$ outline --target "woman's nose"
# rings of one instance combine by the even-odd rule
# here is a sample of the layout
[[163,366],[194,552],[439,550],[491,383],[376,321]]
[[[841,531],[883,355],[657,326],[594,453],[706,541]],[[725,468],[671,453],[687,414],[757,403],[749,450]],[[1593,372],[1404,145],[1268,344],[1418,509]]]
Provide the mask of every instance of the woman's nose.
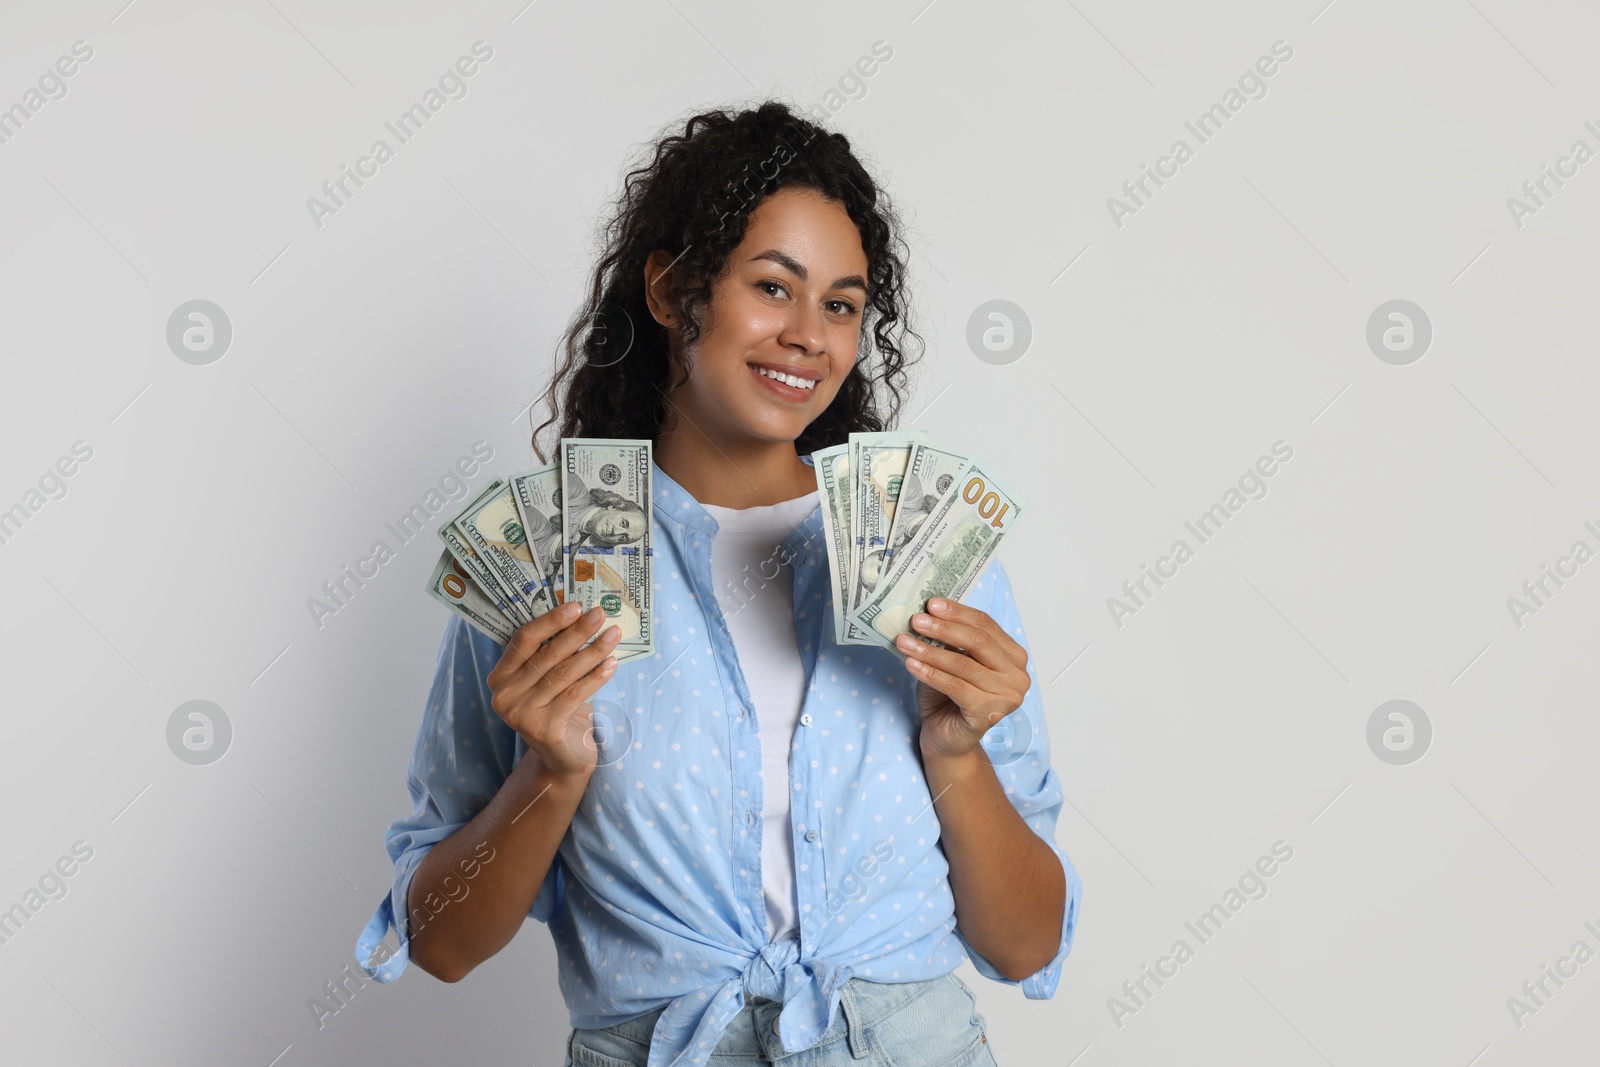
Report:
[[779,338],[780,342],[788,346],[802,348],[807,355],[821,354],[824,347],[822,316],[819,309],[798,302],[788,316]]

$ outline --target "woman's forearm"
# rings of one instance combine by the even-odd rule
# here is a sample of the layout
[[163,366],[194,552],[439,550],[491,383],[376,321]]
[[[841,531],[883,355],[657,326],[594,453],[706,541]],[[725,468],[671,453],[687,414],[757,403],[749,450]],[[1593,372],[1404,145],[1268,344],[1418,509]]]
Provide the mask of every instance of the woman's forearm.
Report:
[[588,774],[573,778],[546,773],[532,755],[522,758],[490,803],[464,826],[432,847],[417,868],[408,892],[407,915],[398,921],[409,923],[410,959],[436,978],[455,983],[511,941],[532,906],[587,785]]
[[1008,800],[987,754],[980,748],[966,756],[939,760],[924,758],[924,767],[940,824],[941,843],[948,861],[958,927],[968,944],[1011,980],[1021,980],[1048,964],[1057,951],[1066,899],[1065,872],[1055,853],[1025,822]]

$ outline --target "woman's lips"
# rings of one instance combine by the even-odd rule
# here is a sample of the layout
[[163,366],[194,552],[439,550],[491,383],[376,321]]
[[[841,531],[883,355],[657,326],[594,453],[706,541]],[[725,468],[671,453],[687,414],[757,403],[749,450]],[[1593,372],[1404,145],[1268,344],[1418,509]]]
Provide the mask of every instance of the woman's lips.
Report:
[[809,388],[790,385],[784,382],[761,373],[761,368],[751,363],[750,368],[752,373],[770,392],[779,397],[792,402],[808,402],[814,394],[815,387]]

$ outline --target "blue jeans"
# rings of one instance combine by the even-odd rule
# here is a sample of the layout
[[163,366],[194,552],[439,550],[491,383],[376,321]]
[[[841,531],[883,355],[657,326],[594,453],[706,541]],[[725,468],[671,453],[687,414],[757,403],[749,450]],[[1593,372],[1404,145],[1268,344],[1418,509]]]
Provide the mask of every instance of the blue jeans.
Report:
[[[977,1011],[975,995],[963,981],[953,973],[925,982],[886,984],[851,978],[841,992],[841,1009],[819,1043],[807,1049],[786,1053],[775,1030],[781,1003],[751,997],[729,1025],[711,1055],[709,1067],[761,1067],[777,1063],[790,1067],[998,1067],[989,1047],[984,1017]],[[658,1011],[603,1029],[574,1029],[569,1039],[566,1067],[645,1067]]]

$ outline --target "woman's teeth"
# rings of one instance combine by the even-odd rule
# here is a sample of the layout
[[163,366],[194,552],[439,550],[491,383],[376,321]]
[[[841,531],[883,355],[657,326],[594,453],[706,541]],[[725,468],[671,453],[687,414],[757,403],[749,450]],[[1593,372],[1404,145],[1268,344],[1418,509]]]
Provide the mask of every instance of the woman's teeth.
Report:
[[811,380],[784,374],[761,367],[757,367],[758,372],[763,376],[777,380],[793,387],[804,389],[814,389],[816,382]]

